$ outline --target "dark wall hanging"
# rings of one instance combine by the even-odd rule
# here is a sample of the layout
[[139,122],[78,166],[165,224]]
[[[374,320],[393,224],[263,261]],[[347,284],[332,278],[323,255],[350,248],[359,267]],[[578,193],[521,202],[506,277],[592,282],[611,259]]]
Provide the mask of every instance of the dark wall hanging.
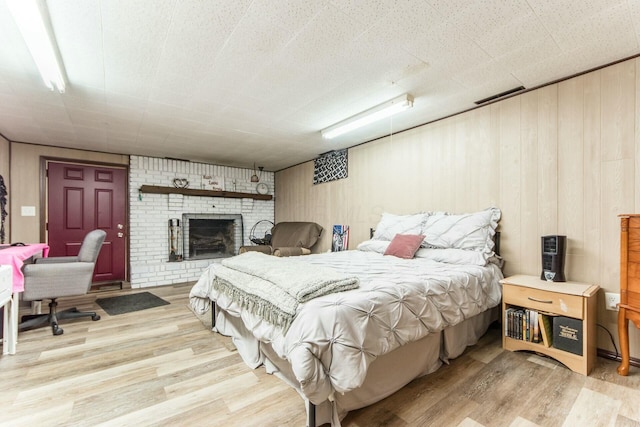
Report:
[[348,174],[348,155],[347,148],[343,150],[333,151],[324,154],[314,160],[314,172],[313,183],[314,185],[339,179],[347,178]]

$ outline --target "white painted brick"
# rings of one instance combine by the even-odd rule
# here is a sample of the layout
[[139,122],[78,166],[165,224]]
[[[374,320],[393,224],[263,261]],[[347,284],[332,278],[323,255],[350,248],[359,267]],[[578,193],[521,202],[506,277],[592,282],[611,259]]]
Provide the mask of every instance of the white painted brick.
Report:
[[[141,156],[131,156],[129,181],[130,195],[130,244],[131,284],[132,288],[155,286],[197,280],[202,272],[210,265],[222,260],[203,260],[168,263],[168,219],[173,218],[181,218],[182,213],[203,213],[242,214],[244,219],[244,230],[243,243],[247,245],[250,229],[258,220],[267,219],[273,221],[275,208],[273,201],[255,201],[250,209],[242,204],[242,199],[234,199],[188,196],[174,194],[168,195],[143,193],[140,201],[138,189],[142,185],[173,186],[173,178],[184,178],[190,181],[190,188],[201,188],[201,175],[208,174],[225,177],[225,186],[228,191],[233,191],[233,183],[235,179],[235,191],[244,192],[255,192],[255,184],[250,182],[252,170],[173,160],[160,159]],[[266,182],[273,190],[274,174],[269,172],[262,172],[261,181]]]

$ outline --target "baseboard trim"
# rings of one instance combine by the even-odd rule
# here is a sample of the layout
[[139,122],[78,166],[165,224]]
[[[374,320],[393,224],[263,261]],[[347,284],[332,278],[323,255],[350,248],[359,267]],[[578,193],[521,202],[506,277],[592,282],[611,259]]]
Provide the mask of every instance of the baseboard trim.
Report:
[[97,282],[92,284],[90,288],[90,292],[96,292],[116,290],[121,290],[125,289],[125,282],[121,281],[107,281],[105,282]]
[[[611,351],[598,348],[597,351],[597,356],[616,361],[620,362],[622,357],[618,354]],[[640,359],[639,359],[632,357],[630,359],[630,365],[636,367],[640,367]]]

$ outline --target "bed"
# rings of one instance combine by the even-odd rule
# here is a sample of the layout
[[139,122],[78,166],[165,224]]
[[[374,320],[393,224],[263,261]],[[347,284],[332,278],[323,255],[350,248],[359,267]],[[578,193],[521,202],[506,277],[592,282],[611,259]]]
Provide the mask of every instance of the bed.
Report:
[[[208,267],[191,290],[190,303],[195,312],[202,314],[211,309],[215,331],[231,337],[245,363],[252,368],[263,366],[298,391],[307,405],[308,425],[328,423],[337,427],[347,412],[375,403],[398,390],[415,378],[433,372],[449,360],[460,355],[468,345],[474,345],[497,316],[501,297],[502,261],[496,253],[495,238],[500,212],[496,207],[472,214],[452,215],[441,211],[411,215],[383,214],[371,239],[360,244],[356,250],[310,255],[274,261],[256,257],[277,258],[255,253],[245,259],[245,253]],[[264,316],[254,299],[248,302],[219,284],[228,278],[228,269],[262,262],[282,276],[298,277],[287,268],[307,269],[317,276],[328,277],[335,272],[342,285],[355,278],[355,285],[306,299],[293,306],[294,314],[289,318]],[[250,275],[260,275],[250,269]]]

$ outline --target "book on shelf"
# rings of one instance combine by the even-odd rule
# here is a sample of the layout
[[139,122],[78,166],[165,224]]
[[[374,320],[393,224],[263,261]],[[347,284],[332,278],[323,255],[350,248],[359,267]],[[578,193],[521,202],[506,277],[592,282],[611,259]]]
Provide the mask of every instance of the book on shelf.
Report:
[[551,316],[540,312],[538,317],[539,321],[540,335],[541,335],[543,344],[547,347],[551,347],[553,343],[553,328]]
[[563,316],[557,316],[553,318],[553,347],[579,355],[583,355],[583,341],[582,320]]
[[510,312],[509,327],[509,337],[515,339],[519,338],[518,337],[518,326],[517,328],[518,322],[518,311],[516,308],[512,308]]
[[518,310],[517,313],[517,339],[518,339],[522,340],[523,332],[523,327],[522,329],[523,324],[522,320],[523,314],[523,310]]
[[515,309],[513,308],[508,308],[506,314],[506,323],[505,321],[506,333],[505,331],[506,336],[510,338],[514,338],[515,337],[514,332],[514,325]]
[[540,313],[536,311],[533,311],[533,316],[532,320],[533,328],[533,342],[535,343],[539,343],[540,341],[539,326],[539,321],[538,321]]
[[505,310],[503,322],[504,324],[504,334],[506,337],[510,337],[511,329],[510,325],[513,308],[510,307]]

